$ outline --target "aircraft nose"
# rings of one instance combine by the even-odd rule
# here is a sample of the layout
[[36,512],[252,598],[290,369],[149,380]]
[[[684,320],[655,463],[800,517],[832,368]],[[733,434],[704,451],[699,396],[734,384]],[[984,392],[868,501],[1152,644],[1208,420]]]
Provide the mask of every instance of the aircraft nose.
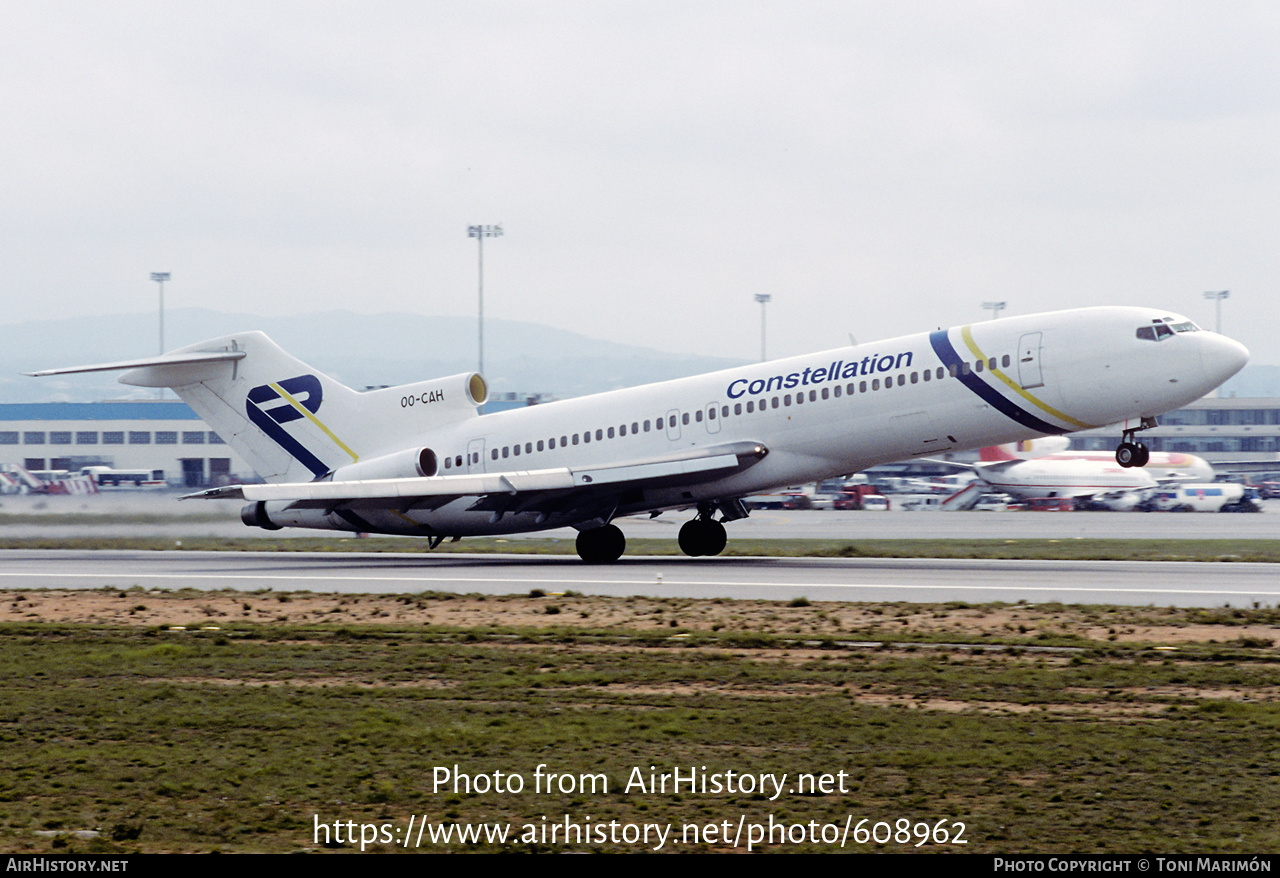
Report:
[[1201,353],[1202,364],[1208,379],[1215,381],[1215,386],[1224,382],[1242,369],[1249,361],[1249,351],[1244,345],[1230,338],[1214,333],[1205,333],[1206,342]]

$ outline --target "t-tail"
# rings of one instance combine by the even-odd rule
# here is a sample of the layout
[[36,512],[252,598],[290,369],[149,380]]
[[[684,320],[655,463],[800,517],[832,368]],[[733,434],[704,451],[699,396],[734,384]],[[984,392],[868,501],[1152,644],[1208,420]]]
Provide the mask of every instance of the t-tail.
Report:
[[171,388],[268,482],[307,482],[340,472],[343,478],[375,478],[399,475],[435,475],[435,457],[424,449],[404,450],[427,432],[446,423],[474,417],[488,395],[484,379],[475,372],[359,393],[286,353],[263,333],[254,330],[205,341],[154,358],[28,373],[35,375],[122,370],[121,383],[144,387]]

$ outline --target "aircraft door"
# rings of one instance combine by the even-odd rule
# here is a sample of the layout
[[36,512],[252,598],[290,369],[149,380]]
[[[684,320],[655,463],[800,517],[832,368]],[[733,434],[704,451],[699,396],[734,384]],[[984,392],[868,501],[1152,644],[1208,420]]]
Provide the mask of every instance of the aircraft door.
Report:
[[718,433],[720,430],[720,414],[718,404],[713,402],[706,405],[704,415],[705,423],[708,433]]
[[467,473],[483,473],[485,469],[484,457],[485,451],[485,439],[471,439],[468,445],[467,460]]
[[665,421],[667,436],[670,441],[678,441],[681,435],[680,424],[680,412],[677,410],[670,410],[667,414]]
[[1018,366],[1019,374],[1019,382],[1024,389],[1028,389],[1043,386],[1040,356],[1041,352],[1042,333],[1035,332],[1022,335],[1019,341]]

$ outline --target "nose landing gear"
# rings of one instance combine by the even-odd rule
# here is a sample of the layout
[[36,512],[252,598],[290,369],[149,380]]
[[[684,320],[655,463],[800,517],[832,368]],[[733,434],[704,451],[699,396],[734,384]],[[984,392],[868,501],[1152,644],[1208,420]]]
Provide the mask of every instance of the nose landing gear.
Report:
[[1143,467],[1150,461],[1150,450],[1140,442],[1135,441],[1136,432],[1158,426],[1158,423],[1154,417],[1144,417],[1139,427],[1123,430],[1123,438],[1115,453],[1116,462],[1122,467]]

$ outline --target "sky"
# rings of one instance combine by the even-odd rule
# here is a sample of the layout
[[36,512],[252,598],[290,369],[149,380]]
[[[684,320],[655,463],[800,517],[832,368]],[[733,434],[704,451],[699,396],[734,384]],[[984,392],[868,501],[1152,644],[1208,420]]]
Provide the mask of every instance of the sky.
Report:
[[767,292],[767,354],[783,356],[987,319],[983,302],[1006,301],[1004,316],[1095,304],[1156,305],[1214,326],[1208,291],[1231,290],[1222,312],[1223,331],[1250,346],[1254,363],[1280,363],[1280,298],[1273,290],[1280,244],[1280,5],[1268,2],[860,2],[662,2],[525,2],[393,0],[204,3],[140,0],[5,0],[0,42],[0,324],[156,310],[152,271],[170,271],[165,303],[278,316],[333,310],[473,316],[477,311],[478,248],[467,227],[500,223],[504,236],[484,241],[485,314],[663,350],[753,359],[760,354],[761,307],[753,297]]

